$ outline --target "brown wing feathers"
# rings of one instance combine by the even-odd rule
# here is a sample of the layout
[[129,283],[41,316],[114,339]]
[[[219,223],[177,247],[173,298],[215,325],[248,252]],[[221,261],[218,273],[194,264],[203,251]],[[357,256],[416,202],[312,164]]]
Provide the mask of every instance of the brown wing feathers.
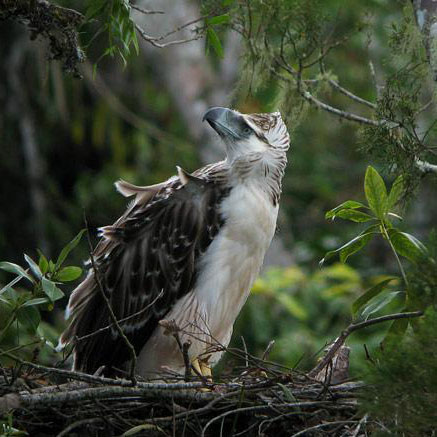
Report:
[[[120,324],[138,353],[157,325],[178,299],[191,290],[196,277],[196,260],[207,248],[223,224],[219,212],[219,204],[228,191],[221,185],[209,180],[207,176],[199,177],[188,174],[178,168],[179,178],[171,178],[168,183],[155,185],[149,190],[144,186],[135,192],[135,186],[124,182],[117,187],[123,194],[130,195],[136,194],[136,201],[114,225],[103,228],[104,238],[96,248],[94,255],[100,277],[114,312],[118,320],[128,319]],[[70,299],[69,306],[73,320],[61,339],[64,343],[72,341],[75,345],[75,369],[91,373],[102,365],[120,367],[129,356],[127,348],[114,327],[75,343],[75,339],[88,335],[111,324],[108,311],[97,287],[92,270],[83,283],[78,286]],[[138,312],[137,316],[129,317]]]

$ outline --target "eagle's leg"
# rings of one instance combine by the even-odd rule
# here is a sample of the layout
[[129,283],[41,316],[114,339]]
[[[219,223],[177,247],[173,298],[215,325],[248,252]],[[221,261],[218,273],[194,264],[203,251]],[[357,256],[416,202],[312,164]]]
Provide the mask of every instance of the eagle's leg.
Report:
[[212,382],[212,376],[211,365],[209,364],[209,360],[211,356],[212,355],[208,355],[206,356],[202,356],[202,358],[199,358],[199,362],[201,371],[201,374],[206,378],[208,382]]
[[212,382],[212,373],[211,368],[208,362],[209,361],[199,360],[200,365],[201,373],[208,381],[208,382]]
[[198,358],[194,358],[193,360],[192,358],[191,364],[194,370],[197,375],[203,375],[199,360]]

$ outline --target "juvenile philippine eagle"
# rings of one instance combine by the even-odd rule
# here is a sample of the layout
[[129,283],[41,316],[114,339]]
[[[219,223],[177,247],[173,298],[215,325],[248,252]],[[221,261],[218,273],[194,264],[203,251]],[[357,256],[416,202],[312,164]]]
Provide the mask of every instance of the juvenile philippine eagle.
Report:
[[287,161],[286,154],[289,147],[289,135],[279,112],[264,114],[243,114],[231,109],[215,107],[207,111],[204,118],[220,137],[226,148],[226,160],[203,167],[190,174],[178,167],[178,175],[156,185],[140,187],[121,180],[114,185],[123,196],[135,196],[125,213],[112,225],[101,228],[101,239],[93,253],[94,266],[70,297],[67,313],[71,321],[61,338],[61,344],[73,343],[74,370],[92,373],[104,365],[106,369],[124,368],[130,358],[126,343],[112,323],[107,304],[101,295],[104,291],[122,330],[137,352],[137,374],[146,378],[156,377],[166,372],[181,374],[185,372],[184,358],[177,341],[160,321],[172,321],[179,329],[180,343],[191,343],[187,353],[194,368],[205,376],[211,376],[211,368],[219,359],[223,350],[229,343],[235,321],[257,276],[275,231],[282,180]]

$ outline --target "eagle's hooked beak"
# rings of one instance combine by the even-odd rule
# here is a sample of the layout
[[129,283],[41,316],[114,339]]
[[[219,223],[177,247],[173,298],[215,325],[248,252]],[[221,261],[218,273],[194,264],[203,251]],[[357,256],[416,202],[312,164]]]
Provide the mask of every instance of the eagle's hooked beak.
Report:
[[228,137],[230,136],[234,139],[241,139],[240,129],[239,129],[241,122],[241,115],[230,109],[221,107],[213,107],[206,112],[203,117],[202,121],[207,121],[211,126],[220,136],[224,136]]

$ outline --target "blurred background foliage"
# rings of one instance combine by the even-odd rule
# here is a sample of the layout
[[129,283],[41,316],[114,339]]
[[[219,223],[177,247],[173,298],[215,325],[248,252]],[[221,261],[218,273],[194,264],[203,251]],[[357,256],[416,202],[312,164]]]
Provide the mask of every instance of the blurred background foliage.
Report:
[[[46,47],[39,41],[30,41],[24,27],[7,21],[0,25],[0,53],[3,61],[0,67],[0,129],[2,158],[0,168],[3,182],[0,186],[0,259],[23,265],[23,252],[37,259],[37,247],[49,258],[54,258],[84,225],[84,214],[92,230],[118,219],[127,201],[114,191],[113,182],[120,178],[142,186],[164,180],[175,173],[175,164],[192,171],[219,154],[216,139],[201,126],[201,112],[212,105],[228,105],[247,113],[283,110],[293,139],[284,183],[277,237],[281,243],[265,267],[235,327],[233,345],[242,348],[241,335],[251,352],[260,356],[271,339],[277,341],[269,357],[288,366],[308,369],[316,362],[316,354],[351,322],[351,303],[368,288],[386,276],[398,272],[396,263],[383,241],[374,240],[362,254],[351,258],[346,266],[335,261],[321,268],[317,265],[326,252],[336,248],[356,235],[361,224],[325,220],[325,212],[349,198],[363,200],[364,170],[370,163],[382,171],[387,181],[392,182],[405,159],[395,159],[398,151],[388,148],[386,132],[376,137],[375,132],[326,113],[305,102],[297,91],[269,73],[270,53],[262,50],[262,41],[243,40],[229,36],[228,22],[237,27],[248,21],[246,2],[151,2],[166,12],[165,17],[178,16],[177,26],[189,20],[192,14],[230,15],[202,39],[167,48],[152,47],[140,39],[139,55],[132,53],[125,64],[118,56],[100,58],[108,47],[107,30],[95,37],[101,26],[98,21],[87,22],[81,29],[80,38],[88,59],[81,68],[82,80],[63,73],[60,64],[46,61]],[[301,52],[329,32],[343,42],[331,50],[323,78],[312,66],[305,75],[318,78],[317,92],[334,105],[372,117],[372,111],[327,87],[327,78],[333,78],[360,96],[375,103],[389,76],[398,71],[402,62],[400,52],[410,53],[399,35],[399,27],[415,24],[410,2],[383,0],[341,2],[337,0],[318,2],[276,0],[270,5],[289,12],[276,15],[276,25],[264,31],[275,40],[276,26],[303,26],[298,36]],[[402,204],[407,231],[426,240],[436,220],[435,177],[415,174],[410,187],[414,188]],[[353,376],[359,377],[366,364],[365,343],[371,354],[378,349],[387,327],[377,326],[356,333],[349,339]],[[65,324],[62,313],[67,298],[59,300],[53,312],[44,312],[40,335],[54,344]],[[70,256],[70,265],[80,265],[88,255],[88,246],[83,240]],[[41,355],[40,347],[25,352],[39,354],[42,362],[54,362],[56,355],[50,351]],[[160,28],[161,15],[140,16],[153,29]],[[83,3],[76,1],[57,2],[86,14]],[[12,276],[1,271],[0,284],[7,284]],[[433,96],[432,87],[424,86],[425,101]],[[9,345],[17,345],[16,330],[10,333]],[[432,104],[423,122],[429,122],[435,109]],[[263,1],[249,3],[262,12]],[[378,114],[387,115],[388,105],[379,107]],[[75,285],[62,287],[67,296]],[[374,78],[369,59],[377,72]],[[150,2],[136,2],[147,8]],[[163,23],[171,29],[175,22]]]

